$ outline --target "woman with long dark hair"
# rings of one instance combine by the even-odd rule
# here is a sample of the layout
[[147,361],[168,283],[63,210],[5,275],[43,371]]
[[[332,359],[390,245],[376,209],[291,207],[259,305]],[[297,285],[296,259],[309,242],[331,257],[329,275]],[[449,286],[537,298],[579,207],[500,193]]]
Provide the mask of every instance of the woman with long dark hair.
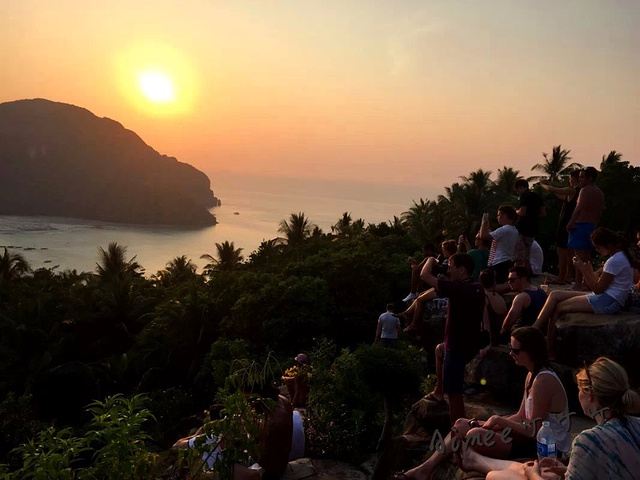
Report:
[[436,449],[428,460],[419,466],[406,472],[400,472],[395,475],[395,480],[419,480],[431,478],[437,466],[454,453],[454,448],[472,448],[483,455],[496,458],[512,458],[533,457],[536,453],[536,434],[543,420],[548,420],[556,435],[558,451],[565,452],[570,449],[570,434],[567,427],[569,419],[568,401],[564,388],[558,377],[549,367],[545,340],[540,331],[531,327],[523,327],[514,330],[511,335],[510,354],[516,364],[528,370],[522,402],[519,411],[509,416],[491,416],[486,422],[466,419],[458,419],[441,447]]
[[559,316],[566,313],[583,312],[599,314],[615,314],[624,306],[633,287],[633,274],[631,266],[632,258],[627,248],[625,239],[607,228],[599,227],[591,235],[591,240],[595,248],[600,255],[608,258],[600,275],[594,272],[591,263],[582,261],[574,256],[574,265],[583,275],[584,280],[592,292],[579,292],[568,290],[558,290],[551,292],[545,304],[533,326],[547,333],[547,341],[550,355],[554,354],[555,325]]

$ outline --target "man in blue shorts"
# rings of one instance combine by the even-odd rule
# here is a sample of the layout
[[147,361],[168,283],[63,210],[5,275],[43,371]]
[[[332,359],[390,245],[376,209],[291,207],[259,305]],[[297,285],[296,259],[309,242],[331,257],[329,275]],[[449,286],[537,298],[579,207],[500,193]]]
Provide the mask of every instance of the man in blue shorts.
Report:
[[434,391],[426,397],[438,401],[444,400],[444,394],[448,395],[451,425],[459,418],[465,417],[465,412],[463,398],[465,366],[479,351],[480,326],[483,319],[485,300],[484,291],[480,284],[474,282],[470,279],[474,269],[473,259],[466,253],[456,253],[449,258],[448,279],[440,278],[433,275],[433,269],[436,264],[435,258],[428,259],[421,273],[421,279],[433,288],[431,292],[439,297],[449,299],[445,326],[444,343],[436,346],[436,363],[437,383]]
[[[569,233],[568,248],[573,249],[577,257],[584,262],[591,262],[591,252],[593,248],[590,237],[601,217],[604,209],[604,197],[603,193],[594,183],[599,172],[593,167],[586,167],[580,171],[578,180],[580,188],[576,206],[567,226],[567,230]],[[573,288],[576,290],[583,290],[582,274],[576,269],[576,280]]]

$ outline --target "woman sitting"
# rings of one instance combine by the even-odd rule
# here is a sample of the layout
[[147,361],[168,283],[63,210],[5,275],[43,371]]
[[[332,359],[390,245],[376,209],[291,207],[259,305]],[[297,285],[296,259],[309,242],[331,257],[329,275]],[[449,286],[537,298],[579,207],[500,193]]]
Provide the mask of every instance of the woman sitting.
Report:
[[557,460],[550,458],[524,464],[485,457],[469,449],[463,452],[463,469],[488,473],[487,480],[527,479],[532,480],[546,479],[601,480],[609,479],[630,480],[637,478],[640,472],[640,418],[626,416],[627,412],[636,412],[640,410],[640,397],[629,388],[628,377],[623,367],[606,357],[600,357],[592,364],[579,371],[577,378],[580,403],[585,413],[597,422],[596,426],[581,433],[574,440],[569,463],[567,468]]
[[429,479],[438,465],[453,454],[452,435],[455,434],[459,448],[472,448],[483,455],[498,458],[507,458],[536,457],[536,435],[542,420],[549,420],[558,441],[558,451],[567,452],[570,446],[570,434],[567,427],[569,419],[568,403],[564,387],[555,373],[548,368],[547,351],[544,337],[539,330],[529,327],[521,327],[512,332],[510,354],[516,363],[530,371],[526,378],[524,395],[518,412],[509,416],[492,416],[486,422],[464,419],[457,420],[451,434],[444,439],[444,448],[436,449],[428,460],[414,469],[396,474],[395,480],[417,479]]
[[599,314],[613,314],[618,312],[626,303],[629,293],[633,286],[633,275],[631,265],[631,257],[627,249],[625,240],[614,232],[604,227],[599,227],[591,234],[591,241],[600,255],[611,257],[605,262],[602,274],[598,276],[593,270],[591,264],[574,257],[574,265],[583,275],[584,280],[593,293],[578,292],[567,290],[552,291],[533,326],[547,333],[547,339],[550,355],[554,355],[555,325],[559,316],[567,313],[578,312],[585,312]]

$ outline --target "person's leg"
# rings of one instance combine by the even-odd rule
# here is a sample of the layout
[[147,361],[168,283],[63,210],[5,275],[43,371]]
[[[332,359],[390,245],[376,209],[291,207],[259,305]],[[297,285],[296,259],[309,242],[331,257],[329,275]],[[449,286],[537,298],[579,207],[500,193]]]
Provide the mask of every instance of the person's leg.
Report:
[[465,418],[465,412],[463,399],[464,385],[464,376],[466,364],[467,363],[463,354],[445,349],[444,356],[443,373],[442,377],[443,391],[448,397],[451,425],[453,426],[457,418]]
[[[513,472],[522,471],[522,464],[516,462],[488,457],[481,454],[471,448],[467,448],[462,451],[462,469],[466,471],[475,471],[486,474],[489,472],[508,471]],[[513,477],[514,478],[525,478],[523,477]],[[505,478],[513,478],[511,477],[504,477]]]
[[549,320],[554,314],[559,303],[570,298],[575,297],[584,296],[585,292],[578,292],[570,290],[556,290],[550,293],[537,319],[532,326],[546,332]]
[[443,380],[443,374],[444,352],[444,344],[441,343],[436,346],[435,351],[436,380],[436,385],[433,391],[429,395],[434,397],[439,400],[444,401]]
[[417,294],[420,282],[420,278],[421,268],[417,268],[419,267],[415,265],[412,265],[411,270],[412,268],[411,275],[411,289],[410,293],[415,295],[416,294]]
[[568,278],[567,276],[568,272],[569,257],[568,256],[568,248],[562,248],[558,247],[557,249],[559,266],[558,269],[558,274],[557,281],[561,284],[566,282]]
[[412,323],[410,324],[411,329],[419,329],[422,319],[424,312],[425,305],[428,300],[427,295],[420,295],[415,301],[412,305],[413,309]]
[[[442,443],[432,445],[433,452],[429,458],[420,465],[396,477],[400,479],[407,478],[411,480],[425,480],[431,478],[437,466],[443,462],[454,453],[454,439],[451,432],[444,439]],[[460,418],[455,422],[454,427],[457,432],[455,441],[456,443],[456,450],[460,448],[460,442],[459,438],[464,436],[469,429],[468,424],[469,420],[465,418]]]
[[586,294],[579,292],[566,291],[574,295],[568,296],[557,304],[554,314],[550,317],[547,332],[547,342],[549,357],[551,358],[555,358],[555,342],[557,335],[557,330],[555,326],[558,318],[565,313],[576,313],[581,312],[592,313],[594,312],[593,308],[589,302]]

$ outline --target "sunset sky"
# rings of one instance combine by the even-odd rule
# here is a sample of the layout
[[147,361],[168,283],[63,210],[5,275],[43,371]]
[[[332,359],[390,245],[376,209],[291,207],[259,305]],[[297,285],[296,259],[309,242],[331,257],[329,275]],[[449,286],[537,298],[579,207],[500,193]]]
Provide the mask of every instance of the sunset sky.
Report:
[[[243,173],[444,186],[480,167],[493,171],[507,164],[528,175],[531,166],[560,142],[579,163],[598,165],[602,155],[615,148],[636,165],[640,164],[640,2],[635,0],[563,1],[298,0],[294,1],[135,0],[102,2],[82,0],[19,0],[0,3],[0,102],[37,97],[83,106],[99,116],[111,117],[137,133],[154,149],[209,172],[221,169]],[[152,87],[162,104],[146,98],[140,86],[142,74],[162,75],[171,84]]]

